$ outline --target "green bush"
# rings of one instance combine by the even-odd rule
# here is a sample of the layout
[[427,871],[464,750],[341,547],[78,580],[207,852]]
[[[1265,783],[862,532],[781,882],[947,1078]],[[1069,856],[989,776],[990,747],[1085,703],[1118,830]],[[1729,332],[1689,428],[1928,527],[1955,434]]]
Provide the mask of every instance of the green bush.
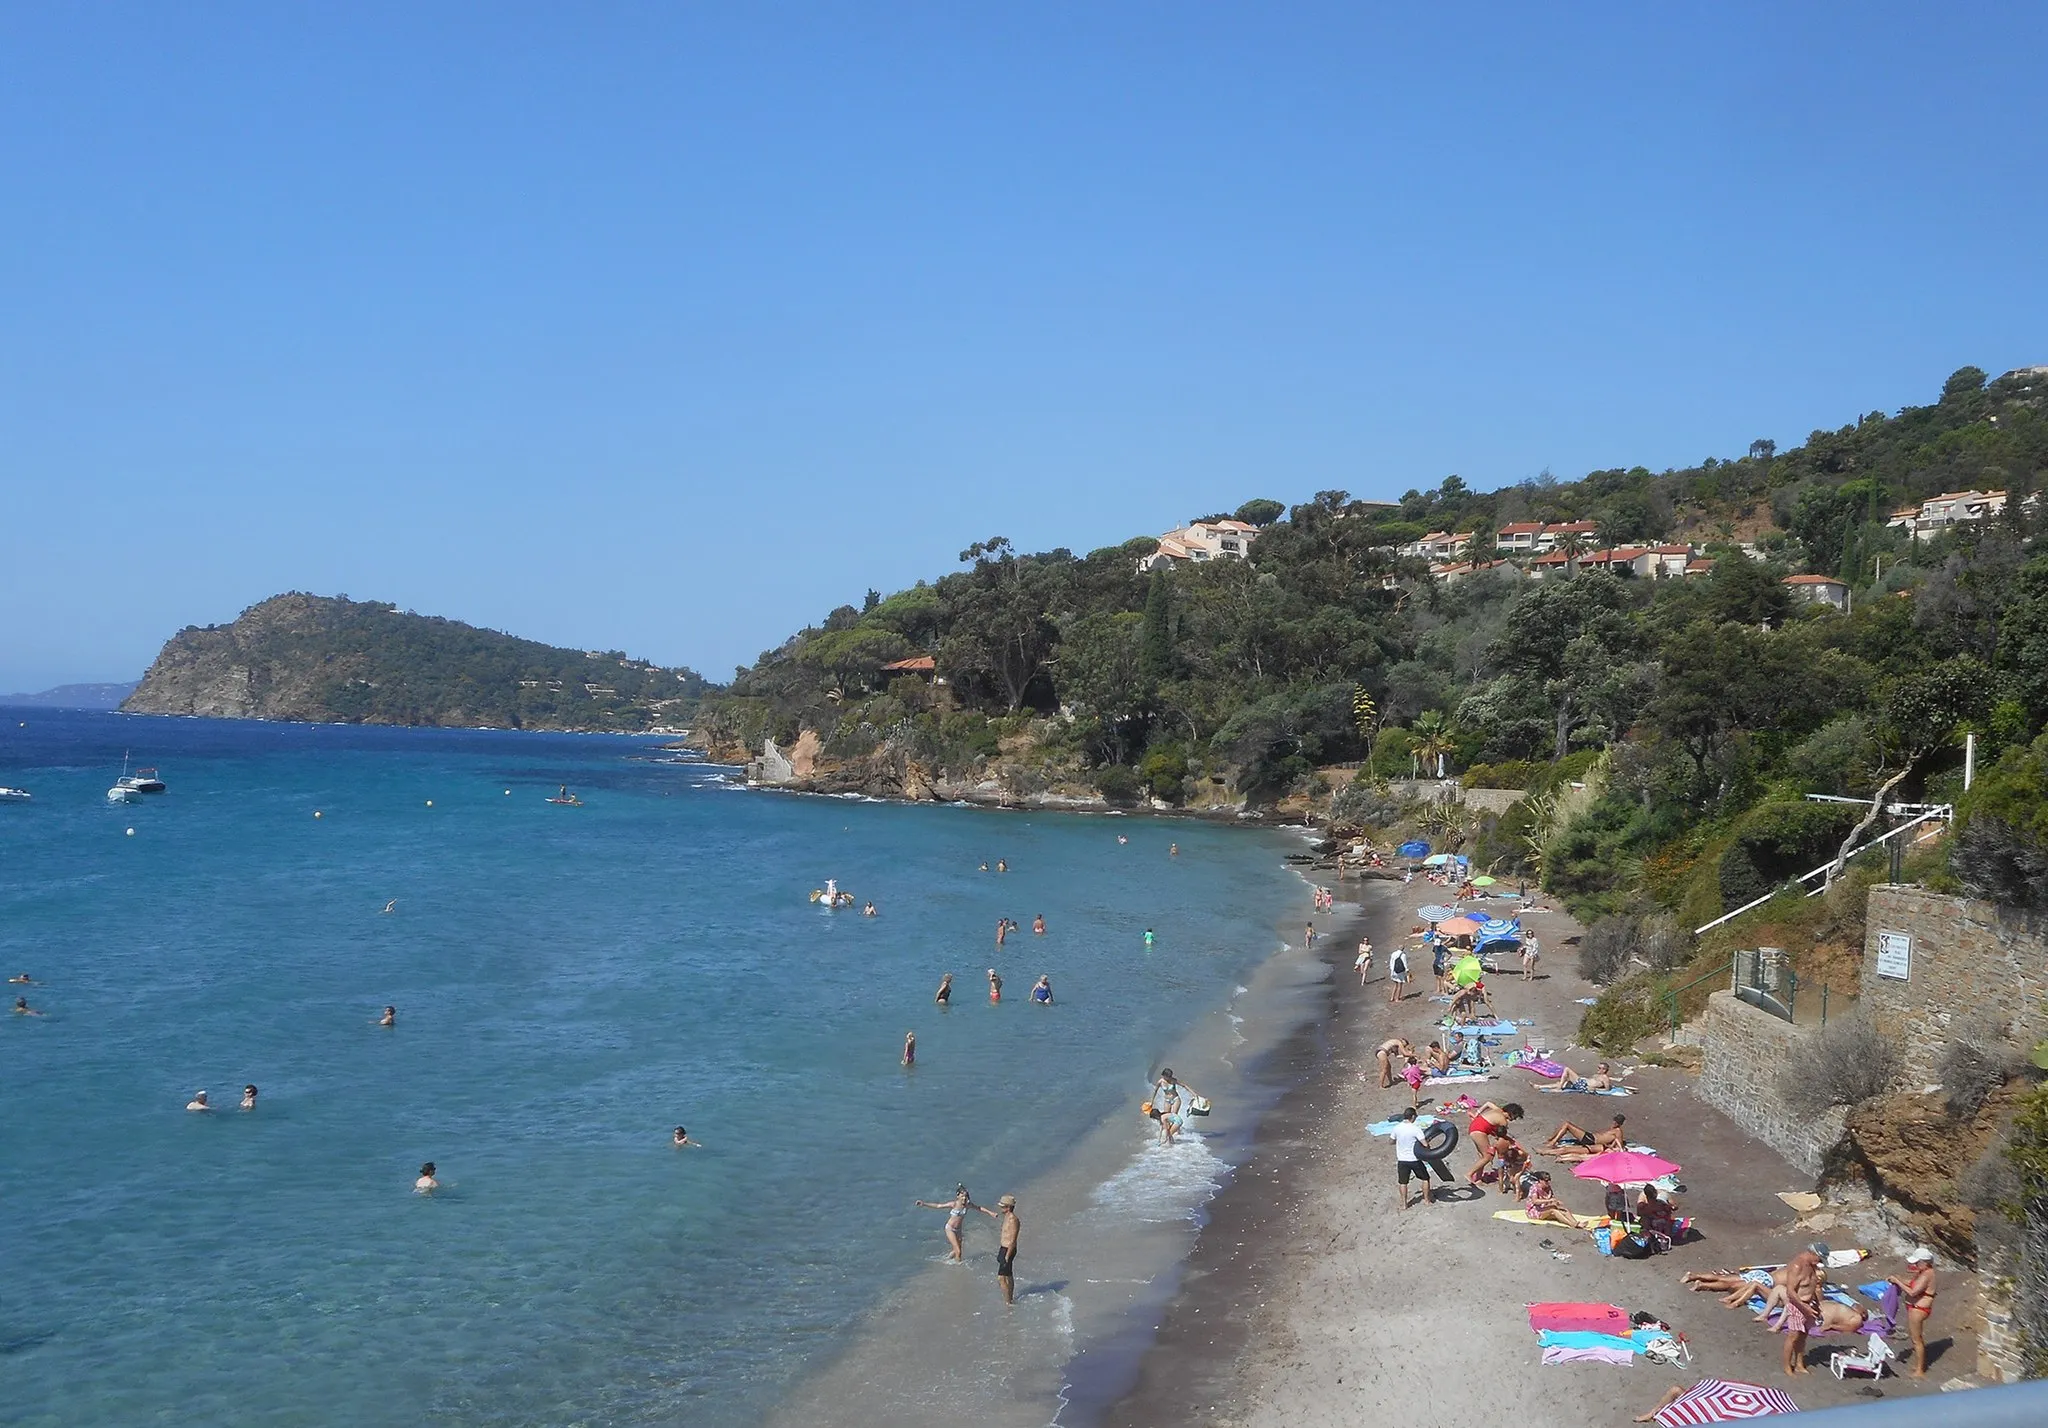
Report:
[[2048,734],[2024,749],[2011,749],[1959,800],[1949,868],[1969,895],[2017,908],[2048,909]]
[[1719,860],[1717,871],[1724,911],[1748,903],[1826,860],[1838,850],[1841,842],[1862,814],[1855,806],[1801,800],[1766,803],[1745,814],[1736,825],[1733,837]]
[[1136,772],[1124,765],[1107,765],[1095,772],[1094,783],[1097,791],[1112,804],[1127,806],[1137,802],[1141,792],[1141,782]]
[[1669,1028],[1669,1016],[1663,1001],[1661,981],[1641,975],[1610,986],[1581,1019],[1577,1037],[1582,1044],[1611,1055],[1626,1055],[1641,1041]]
[[1156,745],[1145,754],[1137,773],[1152,796],[1177,804],[1183,800],[1184,782],[1190,770],[1185,752],[1179,744],[1170,742]]
[[1528,790],[1547,766],[1529,761],[1512,760],[1497,763],[1473,765],[1461,777],[1461,785],[1467,789],[1480,788]]

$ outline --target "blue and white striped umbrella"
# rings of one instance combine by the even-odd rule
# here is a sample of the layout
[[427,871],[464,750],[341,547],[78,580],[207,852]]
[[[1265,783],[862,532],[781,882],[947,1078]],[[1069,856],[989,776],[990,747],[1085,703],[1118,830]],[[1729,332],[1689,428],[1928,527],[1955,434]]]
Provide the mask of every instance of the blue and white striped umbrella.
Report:
[[1429,904],[1418,908],[1418,915],[1430,923],[1438,923],[1460,915],[1457,908],[1436,904]]
[[1475,945],[1482,945],[1489,942],[1504,940],[1520,940],[1522,934],[1519,922],[1488,917],[1480,926],[1475,938]]

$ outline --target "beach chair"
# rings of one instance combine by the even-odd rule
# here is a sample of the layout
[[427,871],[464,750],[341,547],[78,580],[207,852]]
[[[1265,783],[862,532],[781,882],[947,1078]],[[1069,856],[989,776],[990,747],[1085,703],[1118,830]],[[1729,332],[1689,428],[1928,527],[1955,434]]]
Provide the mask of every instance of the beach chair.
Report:
[[1887,1363],[1897,1356],[1880,1333],[1872,1332],[1868,1337],[1867,1348],[1861,1352],[1838,1351],[1830,1355],[1829,1369],[1839,1381],[1851,1372],[1868,1374],[1875,1378],[1883,1378]]

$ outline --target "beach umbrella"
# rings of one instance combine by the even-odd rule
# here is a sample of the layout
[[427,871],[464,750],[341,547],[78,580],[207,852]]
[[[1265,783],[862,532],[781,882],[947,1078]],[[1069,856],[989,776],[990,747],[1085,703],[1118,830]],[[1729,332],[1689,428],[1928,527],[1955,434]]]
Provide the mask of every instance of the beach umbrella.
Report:
[[1455,937],[1472,935],[1479,930],[1480,923],[1469,916],[1460,915],[1441,922],[1438,931],[1444,935]]
[[1429,842],[1414,840],[1399,845],[1396,850],[1398,856],[1409,858],[1420,858],[1429,854],[1431,850]]
[[1438,904],[1429,904],[1418,908],[1418,915],[1427,922],[1439,923],[1458,916],[1458,912],[1456,908]]
[[1451,861],[1451,855],[1438,853],[1424,859],[1424,864],[1433,866],[1446,864]]
[[1484,969],[1476,956],[1467,955],[1454,965],[1452,971],[1453,979],[1461,986],[1469,986],[1480,980],[1484,973]]
[[1748,1383],[1703,1377],[1672,1402],[1655,1413],[1655,1422],[1665,1428],[1690,1428],[1694,1425],[1732,1421],[1800,1412],[1796,1403],[1780,1390]]
[[1678,1172],[1682,1169],[1680,1165],[1650,1154],[1619,1149],[1596,1155],[1576,1164],[1573,1172],[1576,1177],[1618,1185],[1650,1182]]
[[1483,875],[1471,879],[1473,885],[1481,887],[1492,886],[1496,884],[1497,880],[1491,876]]
[[1495,918],[1487,918],[1479,924],[1478,933],[1481,940],[1491,940],[1518,937],[1521,931],[1518,921]]

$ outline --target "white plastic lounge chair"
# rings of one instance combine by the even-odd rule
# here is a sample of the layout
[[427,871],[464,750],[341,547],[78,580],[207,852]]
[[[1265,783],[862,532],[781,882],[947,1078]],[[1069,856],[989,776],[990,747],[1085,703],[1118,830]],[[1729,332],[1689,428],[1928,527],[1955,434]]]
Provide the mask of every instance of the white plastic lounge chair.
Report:
[[1868,1337],[1868,1347],[1860,1354],[1840,1350],[1830,1355],[1829,1369],[1838,1380],[1843,1379],[1848,1372],[1868,1373],[1875,1378],[1883,1378],[1887,1363],[1897,1357],[1882,1335],[1872,1331]]

